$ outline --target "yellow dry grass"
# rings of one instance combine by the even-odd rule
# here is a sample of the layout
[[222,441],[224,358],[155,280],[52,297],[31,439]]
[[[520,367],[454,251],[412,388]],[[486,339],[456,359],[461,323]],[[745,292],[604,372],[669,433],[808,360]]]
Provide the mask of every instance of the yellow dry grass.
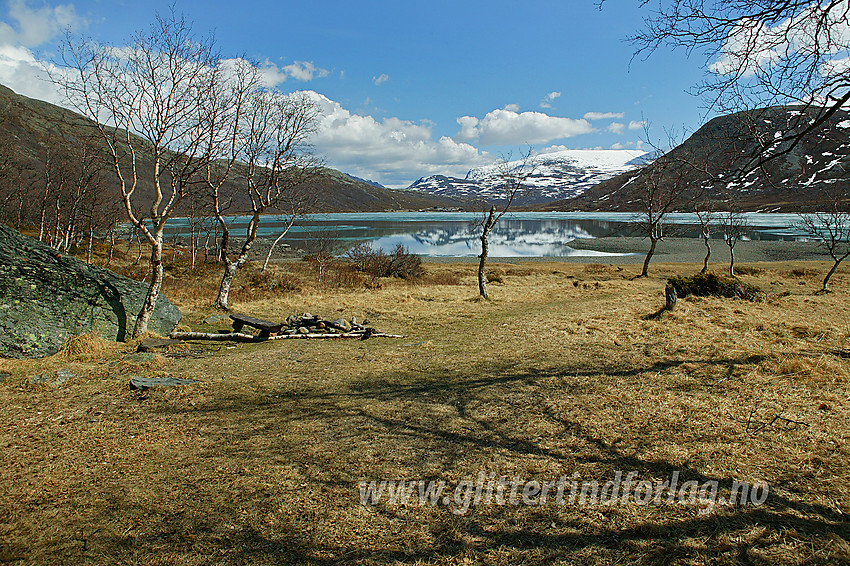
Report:
[[[656,265],[651,278],[633,279],[640,267],[524,262],[491,265],[502,281],[490,283],[491,301],[478,301],[472,264],[428,264],[424,284],[384,281],[379,288],[342,289],[312,283],[302,266],[277,267],[298,290],[237,288],[234,309],[274,321],[304,311],[330,318],[354,317],[406,338],[359,341],[278,341],[255,344],[196,344],[173,355],[128,359],[121,347],[105,348],[100,359],[66,355],[33,361],[0,360],[2,419],[0,436],[0,562],[18,564],[752,564],[845,564],[850,558],[847,512],[850,507],[850,367],[850,278],[838,273],[831,294],[814,295],[823,263],[757,264],[741,278],[768,291],[760,304],[713,298],[683,298],[675,311],[648,320],[663,304],[664,277],[696,271],[691,265]],[[578,474],[583,479],[609,481],[617,471],[636,471],[643,480],[665,480],[678,470],[683,480],[716,481],[727,491],[733,480],[767,481],[771,493],[763,506],[717,506],[708,514],[686,504],[477,506],[461,516],[450,506],[361,506],[357,486],[360,480],[439,478],[453,484],[483,472],[540,481]],[[183,326],[208,331],[227,327],[226,319],[208,325],[210,280],[171,280],[166,291],[184,310]],[[202,381],[187,387],[134,393],[126,385],[132,375],[185,377]],[[31,384],[29,376],[68,368],[77,376],[64,384]]]
[[60,349],[60,354],[65,357],[70,358],[99,358],[103,356],[106,351],[113,347],[113,344],[106,341],[96,334],[88,333],[83,333],[71,337],[67,339]]

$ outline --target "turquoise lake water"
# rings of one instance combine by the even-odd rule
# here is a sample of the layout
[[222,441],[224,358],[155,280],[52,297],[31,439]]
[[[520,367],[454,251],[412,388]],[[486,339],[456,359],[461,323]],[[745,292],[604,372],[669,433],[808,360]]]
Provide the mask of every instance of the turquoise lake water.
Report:
[[[410,252],[422,255],[455,257],[476,256],[481,252],[475,221],[484,218],[481,213],[447,212],[391,212],[387,213],[343,213],[306,215],[296,224],[282,241],[295,248],[309,249],[318,243],[333,240],[339,248],[349,247],[357,242],[370,241],[374,247],[389,250],[398,244],[404,245]],[[516,212],[505,214],[490,236],[490,254],[495,257],[592,256],[618,255],[570,248],[569,244],[572,240],[613,236],[640,236],[634,226],[634,213]],[[796,214],[748,213],[746,217],[751,227],[746,238],[757,240],[802,240],[804,235],[794,228],[799,219]],[[698,220],[694,214],[670,214],[665,223],[665,233],[670,236],[699,237]],[[282,229],[284,218],[271,215],[263,217],[258,232],[260,237],[275,238]],[[169,222],[170,234],[184,234],[188,228],[185,219],[174,219]],[[230,229],[238,236],[247,226],[248,217],[233,216]],[[716,226],[713,237],[722,239],[722,231]]]

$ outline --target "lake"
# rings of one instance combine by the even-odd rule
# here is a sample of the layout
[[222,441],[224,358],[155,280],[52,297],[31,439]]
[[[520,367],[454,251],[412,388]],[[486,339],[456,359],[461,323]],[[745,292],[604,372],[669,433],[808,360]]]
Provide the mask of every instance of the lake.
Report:
[[[419,255],[456,257],[477,256],[480,252],[479,232],[474,223],[484,217],[481,213],[455,212],[387,212],[383,213],[340,213],[307,215],[294,226],[282,241],[295,248],[309,250],[332,241],[339,252],[361,241],[370,241],[374,247],[389,251],[398,244],[404,245],[411,252]],[[572,249],[569,245],[572,240],[616,236],[639,236],[632,224],[634,213],[545,212],[514,212],[504,215],[490,236],[490,255],[497,257],[592,256],[623,255],[596,251]],[[764,213],[746,213],[750,227],[746,240],[803,240],[805,236],[793,228],[799,218],[794,214]],[[668,236],[700,238],[699,224],[695,214],[678,213],[666,216],[665,232]],[[282,228],[283,217],[264,216],[258,230],[259,237],[276,238]],[[248,216],[230,217],[232,234],[239,237],[247,224]],[[186,234],[187,220],[177,218],[169,222],[169,234]],[[712,238],[722,239],[722,231],[716,227]]]

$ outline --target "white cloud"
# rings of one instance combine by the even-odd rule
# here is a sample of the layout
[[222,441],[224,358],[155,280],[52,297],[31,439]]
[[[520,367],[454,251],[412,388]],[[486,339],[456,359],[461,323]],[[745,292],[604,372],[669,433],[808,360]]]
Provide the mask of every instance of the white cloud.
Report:
[[510,105],[505,108],[491,111],[481,119],[470,116],[464,116],[456,119],[461,127],[456,137],[462,141],[476,141],[483,145],[509,145],[546,143],[555,140],[593,132],[595,130],[586,119],[579,120],[552,116],[538,112],[518,112],[516,105]]
[[510,104],[507,104],[504,108],[505,111],[517,113],[521,110],[518,104],[512,104],[514,103]]
[[625,114],[624,112],[588,112],[584,114],[583,118],[587,120],[619,119],[624,118]]
[[551,108],[553,101],[561,96],[561,92],[554,91],[547,94],[540,103],[540,108]]
[[562,145],[554,145],[548,147],[536,150],[535,153],[537,155],[544,155],[550,153],[555,153],[564,151],[570,149],[566,146]]
[[320,126],[314,141],[317,151],[325,156],[331,166],[361,177],[368,178],[389,186],[405,187],[417,179],[411,175],[420,176],[439,174],[463,176],[471,168],[492,163],[493,157],[466,143],[460,143],[448,137],[433,140],[431,122],[417,123],[396,118],[387,118],[380,121],[371,116],[355,114],[344,108],[338,103],[314,91],[305,91],[306,95],[311,98],[321,111]]
[[614,150],[631,149],[636,149],[640,150],[644,149],[644,142],[640,140],[636,141],[620,142],[610,145],[610,149]]
[[771,26],[751,18],[743,19],[730,31],[716,60],[709,66],[709,70],[718,74],[735,74],[745,78],[765,72],[782,61],[796,57],[826,59],[820,70],[824,77],[832,77],[831,71],[843,72],[842,65],[833,66],[827,57],[845,55],[850,46],[850,21],[847,17],[850,6],[849,0],[839,0],[828,4],[827,12],[821,2],[812,2],[793,16]]
[[746,77],[752,76],[761,67],[770,67],[782,59],[781,47],[786,41],[779,36],[786,34],[789,21],[780,24],[773,28],[768,27],[761,22],[750,19],[743,19],[730,33],[726,39],[717,60],[709,65],[709,71],[719,74],[725,74],[734,73]]
[[321,78],[326,77],[331,73],[328,70],[316,67],[313,62],[299,61],[295,61],[294,63],[284,66],[283,69],[289,76],[297,80],[304,81],[309,81],[314,79],[312,78]]
[[5,45],[0,45],[0,83],[10,88],[17,93],[29,97],[47,101],[59,105],[63,100],[59,93],[55,84],[49,79],[47,69],[51,68],[51,72],[58,72],[58,69],[46,65],[35,57],[32,51],[24,47],[17,47]]
[[611,122],[606,129],[610,132],[616,134],[622,134],[626,127],[624,124],[617,122]]
[[629,130],[638,130],[643,129],[646,127],[647,123],[646,121],[635,121],[633,120],[629,122],[628,127]]
[[48,77],[48,70],[55,73],[60,71],[55,67],[40,60],[32,49],[51,40],[64,31],[85,28],[87,22],[76,14],[73,4],[65,4],[52,7],[45,4],[36,9],[31,8],[25,0],[10,0],[5,21],[0,21],[0,83],[20,94],[58,104],[62,99],[55,86]]
[[384,83],[388,81],[390,77],[386,74],[384,73],[376,77],[373,77],[373,83],[377,86],[379,86]]
[[848,73],[850,70],[850,57],[845,57],[826,61],[821,65],[820,72],[822,76],[834,76]]
[[[268,87],[275,87],[285,82],[291,78],[304,82],[312,80],[314,78],[320,78],[328,76],[331,71],[317,67],[312,62],[300,61],[295,61],[294,63],[281,67],[266,59],[257,65],[264,85]],[[233,64],[241,60],[232,59],[230,60],[224,60],[224,64]]]
[[10,0],[6,21],[0,22],[0,44],[7,45],[29,47],[36,47],[48,41],[67,29],[77,29],[85,27],[87,21],[77,15],[73,4],[66,4],[53,7],[44,5],[36,9],[30,8],[25,0]]

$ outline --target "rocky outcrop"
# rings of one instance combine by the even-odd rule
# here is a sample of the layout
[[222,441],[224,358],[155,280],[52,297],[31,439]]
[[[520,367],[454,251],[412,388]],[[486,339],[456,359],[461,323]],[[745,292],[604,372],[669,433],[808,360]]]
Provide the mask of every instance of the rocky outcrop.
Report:
[[[136,318],[148,289],[147,285],[59,253],[47,245],[0,224],[0,355],[15,358],[34,358],[55,354],[68,337],[90,331],[110,341],[123,341],[131,334]],[[180,310],[161,293],[148,328],[151,332],[167,336],[181,320]]]

